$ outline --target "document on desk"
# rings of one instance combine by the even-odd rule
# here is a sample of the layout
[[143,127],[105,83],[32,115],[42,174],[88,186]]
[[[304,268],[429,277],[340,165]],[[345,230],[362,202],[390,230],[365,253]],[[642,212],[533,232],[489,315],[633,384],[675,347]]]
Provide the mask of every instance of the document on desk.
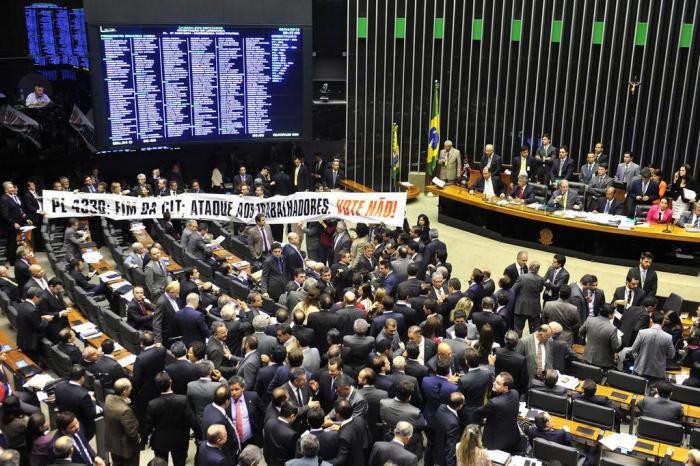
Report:
[[96,328],[95,324],[90,322],[85,323],[73,326],[73,331],[82,335],[86,334],[90,334],[95,332]]
[[637,442],[637,437],[633,435],[622,433],[614,433],[614,434],[607,436],[600,440],[600,443],[610,450],[624,449],[629,451],[633,450]]
[[572,391],[576,389],[580,382],[578,378],[568,375],[560,374],[556,384],[565,388]]
[[97,251],[89,251],[87,252],[82,254],[82,257],[85,262],[89,264],[92,264],[100,262],[103,258],[103,256]]
[[695,191],[685,188],[683,190],[683,196],[687,199],[692,202],[696,200],[697,198],[697,194]]
[[136,359],[136,355],[132,354],[130,355],[120,359],[117,362],[121,365],[119,366],[125,367],[129,365],[134,363]]
[[511,458],[510,454],[504,451],[500,450],[488,450],[489,458],[493,464],[502,465],[506,465]]
[[113,271],[109,271],[101,274],[97,277],[103,282],[105,282],[118,279],[121,278],[121,274],[117,272]]

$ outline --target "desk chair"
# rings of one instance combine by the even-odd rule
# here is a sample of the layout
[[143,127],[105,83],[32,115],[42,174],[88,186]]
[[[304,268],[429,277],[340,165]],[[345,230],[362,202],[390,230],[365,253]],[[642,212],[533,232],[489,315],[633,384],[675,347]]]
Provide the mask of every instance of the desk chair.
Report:
[[646,378],[614,370],[610,370],[607,374],[606,383],[607,387],[616,388],[638,394],[645,395],[648,383]]
[[615,430],[615,410],[612,408],[601,406],[578,399],[573,401],[572,408],[572,419],[575,421],[584,423],[607,430]]
[[541,438],[536,438],[533,443],[533,455],[537,460],[546,461],[558,460],[564,466],[578,466],[579,464],[583,464],[583,457],[579,461],[578,452],[575,448],[558,444]]
[[528,392],[528,407],[535,409],[546,411],[553,415],[564,418],[568,416],[569,401],[568,397],[556,395],[536,390],[531,388]]
[[569,368],[569,374],[581,380],[589,378],[598,384],[602,383],[603,377],[603,371],[600,367],[592,365],[577,361],[571,361]]
[[689,447],[692,448],[696,449],[700,449],[700,428],[693,428],[690,433],[689,442]]
[[683,443],[684,429],[682,425],[652,418],[645,416],[641,416],[637,425],[637,431],[636,433],[638,437],[673,445],[679,446]]
[[700,406],[700,388],[697,388],[684,385],[677,384],[673,384],[673,389],[670,398],[671,400],[690,405],[695,406]]

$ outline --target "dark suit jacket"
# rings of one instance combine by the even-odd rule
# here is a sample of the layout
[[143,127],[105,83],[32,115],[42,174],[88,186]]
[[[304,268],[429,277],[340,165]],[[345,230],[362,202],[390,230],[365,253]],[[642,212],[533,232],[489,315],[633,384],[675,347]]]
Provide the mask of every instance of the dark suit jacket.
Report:
[[333,179],[333,169],[329,169],[324,172],[323,178],[323,183],[327,188],[332,189],[338,188],[340,180],[345,178],[345,175],[343,171],[339,169],[336,175],[336,180],[334,184]]
[[[276,257],[271,255],[263,261],[261,287],[262,291],[268,293],[271,299],[277,301],[280,295],[284,292],[287,279],[287,272],[281,273]],[[284,262],[284,257],[281,258]]]
[[[491,178],[493,187],[494,195],[500,196],[504,192],[505,188],[504,184],[498,176],[492,174]],[[484,192],[485,188],[485,181],[482,176],[476,183],[473,187],[478,191]]]
[[472,314],[472,322],[476,325],[478,330],[480,331],[484,324],[489,323],[494,331],[494,337],[496,342],[503,344],[505,334],[507,330],[507,324],[501,316],[492,312],[482,312],[476,312]]
[[[318,457],[324,460],[331,459],[337,456],[338,448],[338,432],[328,431],[322,430],[317,430],[309,431],[311,435],[314,435],[319,441],[320,449],[319,447]],[[301,454],[300,443],[300,438],[297,442],[296,451],[296,455],[298,458]]]
[[417,466],[418,462],[416,455],[407,450],[404,446],[392,441],[390,442],[381,441],[374,443],[369,457],[368,466],[384,466],[385,462],[390,462],[398,466]]
[[172,394],[162,394],[149,402],[147,408],[146,425],[144,442],[150,437],[150,446],[158,451],[169,450],[181,450],[186,449],[191,429],[195,434],[196,438],[201,438],[200,426],[184,395],[171,393]]
[[[516,263],[511,264],[505,268],[503,274],[508,276],[509,277],[511,281],[511,285],[514,285],[516,283],[519,276],[517,267]],[[528,270],[527,265],[523,267],[523,272],[524,274],[528,272]]]
[[107,388],[111,388],[113,382],[119,379],[128,377],[126,370],[115,360],[108,356],[100,356],[95,362],[89,363],[83,360],[81,363],[86,370],[100,379]]
[[446,379],[436,375],[425,377],[422,381],[421,386],[425,399],[425,407],[423,413],[427,423],[430,424],[432,419],[440,405],[449,402],[450,394],[458,390],[457,386]]
[[[256,445],[260,445],[263,441],[264,416],[265,412],[265,405],[255,391],[245,391],[243,396],[248,413],[248,418],[250,423],[251,431],[253,435],[253,440]],[[232,398],[229,408],[230,415],[232,419],[235,417],[236,406],[234,401]]]
[[527,429],[526,434],[531,444],[535,438],[540,438],[566,446],[570,446],[572,442],[572,437],[570,433],[562,429],[554,429],[542,431],[533,426],[532,426]]
[[[640,177],[632,182],[631,186],[628,193],[628,197],[636,204],[641,204],[650,205],[659,198],[659,185],[651,179],[648,183],[646,194],[643,193],[643,181]],[[636,198],[638,196],[643,196],[645,195],[649,197],[649,201],[637,201]]]
[[437,238],[432,240],[426,244],[423,253],[424,261],[427,268],[427,265],[436,263],[436,256],[437,251],[442,250],[447,250],[447,245]]
[[[544,301],[546,301],[558,299],[559,291],[562,284],[569,284],[570,273],[563,267],[559,269],[555,277],[555,269],[550,266],[544,276],[545,282],[545,291],[543,294]],[[552,294],[547,294],[548,289]],[[555,280],[552,280],[553,276]]]
[[[498,177],[500,176],[502,160],[500,155],[493,153],[492,158],[490,166],[490,171],[493,176]],[[483,154],[479,163],[480,170],[486,167],[487,163],[487,159],[486,154]]]
[[496,360],[495,365],[495,373],[497,374],[504,371],[510,373],[513,378],[513,387],[520,393],[524,393],[528,386],[528,375],[525,356],[524,356],[516,351],[503,347],[495,349]]
[[426,464],[434,464],[442,466],[456,466],[456,445],[460,440],[462,429],[459,422],[459,418],[443,404],[439,406],[436,412],[428,426],[432,430],[434,435],[431,458],[426,458]]
[[133,396],[141,401],[145,408],[148,402],[159,395],[159,391],[155,384],[154,379],[155,375],[164,370],[167,351],[164,347],[159,347],[153,346],[141,352],[137,357],[134,363],[133,380]]
[[186,395],[187,393],[187,385],[189,382],[197,380],[199,377],[197,366],[188,360],[177,360],[165,366],[165,371],[169,374],[172,380],[172,390],[175,394]]
[[645,307],[639,306],[632,306],[625,310],[619,322],[618,327],[623,333],[621,339],[622,347],[627,347],[632,345],[640,329],[649,328],[650,317]]
[[684,413],[683,406],[679,402],[659,397],[652,397],[648,396],[638,402],[637,406],[640,410],[642,415],[665,421],[676,423],[680,424]]
[[284,466],[285,462],[294,458],[298,433],[288,424],[276,418],[269,418],[265,424],[265,436],[263,450],[265,460],[268,466]]
[[207,327],[204,314],[201,312],[188,307],[183,308],[175,314],[175,321],[182,335],[183,341],[188,347],[192,342],[197,341],[204,342],[210,335],[210,329]]
[[421,280],[415,277],[414,277],[400,283],[397,288],[397,295],[403,291],[407,292],[408,298],[416,297],[420,295]]
[[20,303],[17,307],[18,316],[17,319],[17,343],[19,348],[26,352],[35,352],[39,350],[39,346],[42,336],[46,331],[49,322],[41,320],[39,312],[32,303],[27,301]]
[[644,296],[656,296],[657,289],[658,285],[658,277],[656,271],[650,268],[646,270],[646,274],[645,281],[642,287],[641,280],[641,273],[639,267],[634,267],[629,269],[628,273],[632,274],[640,280],[639,288],[640,286],[646,295]]
[[0,291],[4,292],[10,300],[10,301],[15,303],[20,301],[20,289],[18,284],[14,284],[10,283],[10,281],[0,278]]
[[280,366],[275,363],[271,363],[270,365],[261,367],[258,371],[256,379],[255,390],[258,394],[261,394],[262,399],[265,404],[268,404],[270,401],[270,395],[267,390],[270,383],[273,379],[277,370]]
[[355,320],[359,318],[365,319],[364,313],[357,307],[352,306],[342,308],[335,312],[337,319],[337,327],[343,336],[354,334],[353,325]]
[[560,167],[562,163],[562,159],[558,157],[554,157],[550,175],[552,179],[565,179],[571,181],[573,180],[573,174],[575,169],[573,159],[569,156],[567,156],[564,162],[564,166],[562,169],[562,174],[563,175],[559,176]]
[[42,300],[38,306],[41,315],[50,315],[55,318],[48,324],[46,334],[52,342],[57,342],[58,338],[58,333],[61,329],[69,326],[66,317],[59,317],[59,312],[66,309],[66,305],[63,299],[63,295],[59,293],[58,298],[47,290],[42,293]]
[[252,192],[254,182],[253,178],[250,174],[246,173],[243,177],[239,173],[233,177],[233,183],[236,190],[240,192],[240,186],[244,184],[248,185]]
[[339,444],[339,449],[338,454],[335,458],[328,460],[333,466],[366,466],[365,460],[369,442],[366,423],[364,419],[360,417],[353,417],[352,421],[342,426],[338,432]]
[[97,414],[95,402],[92,399],[87,388],[64,381],[57,384],[55,389],[56,401],[56,406],[59,411],[70,411],[74,413],[80,422],[82,431],[84,432],[86,438],[89,440],[94,436],[96,431],[95,418]]
[[179,337],[181,335],[175,319],[176,311],[172,306],[164,294],[157,300],[157,305],[156,312],[153,319],[153,326],[156,342],[160,342],[167,347],[169,347],[172,339]]
[[347,335],[343,337],[343,346],[349,349],[349,354],[345,363],[349,365],[357,372],[362,368],[366,367],[368,363],[368,358],[374,346],[375,342],[374,338],[370,336]]
[[406,362],[406,366],[405,370],[406,374],[410,375],[416,378],[419,384],[421,386],[423,378],[427,376],[429,372],[429,368],[415,360],[407,359]]
[[[53,458],[54,464],[67,465],[91,465],[92,461],[97,455],[90,445],[84,434],[82,429],[77,432],[69,435],[71,437],[80,436],[80,443],[85,446],[90,457],[89,459],[84,456],[84,452],[80,449],[74,447],[72,456],[70,460],[59,460],[54,457],[53,450],[53,445],[58,438],[67,435],[60,431],[56,431],[53,436],[51,443],[49,456]],[[78,443],[75,439],[73,443]]]
[[[634,291],[632,299],[632,306],[640,306],[643,299],[646,295],[644,291],[637,287]],[[616,300],[626,299],[627,295],[626,286],[617,287],[612,298],[613,305]]]
[[505,393],[490,399],[486,405],[476,410],[473,417],[478,423],[484,420],[484,429],[482,438],[484,446],[489,449],[498,449],[511,452],[517,449],[520,437],[517,422],[519,403],[519,393],[513,389]]
[[14,223],[18,223],[20,225],[24,225],[26,220],[26,215],[22,207],[18,204],[7,194],[3,194],[0,198],[0,219],[2,219],[4,224],[4,231],[9,234],[16,235],[18,231],[14,229]]
[[[608,214],[613,215],[624,215],[624,206],[618,199],[612,199],[611,205],[609,209]],[[595,202],[593,210],[602,213],[605,211],[605,207],[607,203],[607,197],[601,196]]]
[[227,458],[221,448],[216,448],[208,446],[206,442],[203,442],[200,446],[198,452],[198,466],[227,466],[229,463]]
[[297,167],[293,167],[291,171],[289,176],[291,181],[294,192],[300,192],[305,191],[309,189],[309,173],[308,169],[305,164],[302,163],[299,168],[299,172],[297,178],[297,185],[294,184],[294,173]]
[[[142,312],[138,302],[134,299],[132,299],[127,306],[127,323],[137,330],[148,330],[152,329],[153,314],[145,315]],[[155,312],[156,308],[152,303],[144,301],[142,304],[145,310],[148,311]]]
[[[515,199],[520,198],[526,204],[534,203],[536,201],[535,196],[535,188],[528,183],[522,188],[516,184],[514,184],[509,196]],[[521,195],[521,190],[522,192],[522,198]]]
[[227,433],[227,441],[222,449],[230,464],[236,464],[237,457],[241,450],[238,436],[237,436],[233,422],[229,416],[223,414],[210,403],[204,409],[201,421],[201,438],[206,441],[206,433],[209,427],[214,424],[220,424],[225,426]]
[[[513,157],[511,172],[511,180],[514,186],[517,184],[518,179],[522,164],[522,158],[519,153]],[[525,163],[527,168],[528,177],[531,178],[535,175],[536,167],[536,160],[533,156],[528,156]]]
[[21,259],[17,259],[14,264],[14,272],[17,283],[21,294],[26,283],[30,280],[31,276],[29,269],[29,264]]

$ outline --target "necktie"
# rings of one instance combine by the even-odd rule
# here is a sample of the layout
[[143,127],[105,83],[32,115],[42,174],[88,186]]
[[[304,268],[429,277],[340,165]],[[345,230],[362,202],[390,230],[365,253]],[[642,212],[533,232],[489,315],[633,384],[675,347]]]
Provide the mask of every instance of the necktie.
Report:
[[522,187],[520,189],[519,196],[517,196],[521,199],[524,199],[524,189],[526,188]]
[[241,406],[242,402],[242,398],[238,398],[235,403],[236,405],[236,429],[240,444],[243,442],[243,427],[242,410]]
[[337,176],[337,172],[335,171],[333,171],[333,187],[335,187]]
[[567,200],[568,192],[566,193],[564,193],[562,201],[563,203],[563,208],[566,209],[567,207]]
[[560,159],[559,170],[559,177],[563,176],[562,175],[563,167],[564,167],[564,163],[562,159]]
[[303,399],[300,389],[301,388],[296,388],[296,392],[298,404],[299,408],[300,407],[304,406]]
[[158,263],[160,267],[160,268],[164,275],[166,273],[165,270],[165,269],[161,261],[159,259]]
[[537,376],[541,375],[544,369],[543,367],[542,354],[542,344],[538,342],[537,344],[536,353],[535,359],[536,359]]
[[609,199],[606,203],[606,205],[604,211],[605,214],[608,214],[610,208],[611,202]]
[[284,274],[285,272],[284,264],[282,259],[280,258],[278,258],[278,263],[279,269],[281,274]]
[[82,440],[78,434],[77,434],[73,436],[74,443],[78,449],[82,452],[82,456],[87,460],[87,464],[93,464],[93,459],[85,445],[82,441]]
[[2,278],[9,283],[14,286],[18,286],[18,284],[14,281],[10,279],[5,277],[6,278]]
[[144,304],[142,302],[138,302],[139,307],[142,315],[146,316],[146,312]]
[[16,195],[13,195],[12,197],[16,204],[21,205],[21,203],[19,199]]
[[641,282],[640,284],[643,289],[645,281],[646,275],[646,271],[647,270],[643,269],[641,271]]
[[627,291],[627,304],[629,305],[631,303],[632,297],[632,291],[633,290],[629,289]]
[[696,217],[694,224],[694,227],[697,228],[699,227],[700,223],[700,217]]
[[264,228],[260,228],[261,235],[263,240],[263,248],[264,252],[269,252],[269,245],[266,233]]

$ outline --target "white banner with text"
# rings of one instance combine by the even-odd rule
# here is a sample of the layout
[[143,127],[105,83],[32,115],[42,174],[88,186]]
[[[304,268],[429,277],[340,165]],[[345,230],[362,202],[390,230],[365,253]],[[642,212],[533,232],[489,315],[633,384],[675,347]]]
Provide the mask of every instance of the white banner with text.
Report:
[[263,198],[233,195],[207,194],[185,194],[161,197],[134,197],[126,195],[80,193],[45,190],[43,194],[43,208],[47,218],[81,217],[100,216],[118,220],[157,219],[162,218],[165,212],[170,212],[172,219],[192,219],[231,221],[243,223],[253,223],[257,214],[264,214],[269,224],[285,224],[336,218],[352,222],[375,223],[402,226],[406,208],[406,193],[302,192],[287,196]]

